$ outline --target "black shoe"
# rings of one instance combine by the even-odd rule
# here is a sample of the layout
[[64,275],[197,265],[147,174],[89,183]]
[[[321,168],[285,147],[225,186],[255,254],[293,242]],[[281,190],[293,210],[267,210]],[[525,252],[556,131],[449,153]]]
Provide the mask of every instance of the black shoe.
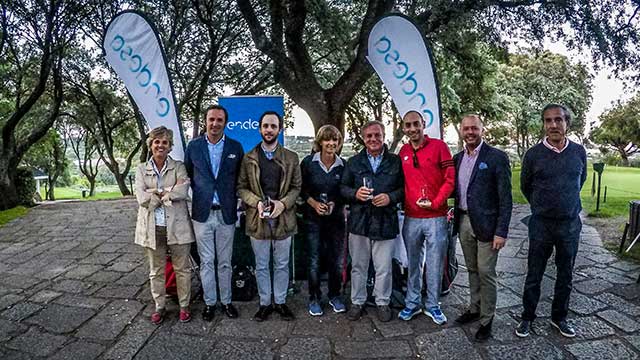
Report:
[[237,310],[233,305],[234,304],[230,303],[225,305],[223,303],[222,308],[223,312],[225,313],[228,318],[236,318],[240,315],[239,314]]
[[388,305],[379,305],[377,308],[377,316],[379,321],[382,322],[387,322],[391,320],[392,318],[392,311]]
[[519,337],[527,337],[529,334],[532,321],[526,320],[522,320],[518,325],[515,331],[516,335]]
[[275,311],[276,312],[280,314],[282,320],[289,321],[294,320],[295,317],[291,310],[290,310],[286,304],[276,304],[274,309]]
[[207,322],[209,322],[213,320],[215,313],[215,306],[212,306],[206,305],[202,315],[203,320]]
[[486,325],[481,325],[475,335],[475,340],[480,341],[484,341],[490,338],[491,337],[492,329],[492,322],[490,322]]
[[556,329],[558,329],[561,334],[566,337],[571,338],[575,337],[576,335],[574,328],[570,325],[568,323],[566,320],[556,321],[552,320],[551,323]]
[[269,316],[273,310],[273,308],[271,305],[265,306],[261,305],[256,313],[253,318],[255,321],[260,322],[267,320]]
[[355,321],[360,319],[365,312],[364,307],[364,305],[359,305],[353,304],[350,309],[347,315],[348,319],[352,321]]
[[469,311],[464,312],[462,315],[455,319],[455,322],[459,324],[465,324],[478,320],[480,317],[480,313],[472,313]]

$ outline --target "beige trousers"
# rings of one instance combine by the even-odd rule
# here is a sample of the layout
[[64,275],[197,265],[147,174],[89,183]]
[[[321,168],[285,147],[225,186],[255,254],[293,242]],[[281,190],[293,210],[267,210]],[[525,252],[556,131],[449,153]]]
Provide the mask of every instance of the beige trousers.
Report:
[[459,237],[465,260],[466,265],[468,272],[470,291],[470,304],[469,311],[473,313],[480,313],[480,323],[487,326],[492,320],[496,310],[497,292],[497,281],[496,266],[499,250],[492,250],[492,242],[481,242],[477,241],[470,222],[468,215],[461,215],[459,233]]
[[149,248],[145,248],[145,252],[150,265],[150,287],[157,311],[162,311],[165,307],[165,271],[167,251],[167,246],[171,251],[171,259],[176,278],[177,291],[180,305],[181,308],[188,308],[190,303],[191,289],[191,268],[189,262],[190,248],[191,244],[173,245],[167,245],[167,240],[166,227],[156,227],[156,250]]

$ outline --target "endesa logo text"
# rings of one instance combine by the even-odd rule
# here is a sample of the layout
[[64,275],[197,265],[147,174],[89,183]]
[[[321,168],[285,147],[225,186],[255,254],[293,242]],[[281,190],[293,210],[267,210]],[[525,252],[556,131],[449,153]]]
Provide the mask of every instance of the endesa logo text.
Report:
[[127,46],[125,39],[120,35],[116,35],[111,42],[111,50],[115,52],[119,52],[119,58],[124,62],[128,63],[127,69],[134,74],[137,81],[137,85],[142,88],[146,88],[145,94],[149,94],[152,89],[156,91],[154,96],[157,101],[156,109],[156,114],[161,117],[166,117],[169,113],[170,107],[170,103],[166,97],[162,96],[162,91],[159,84],[157,82],[153,81],[154,77],[152,73],[148,68],[148,64],[139,54],[135,53],[131,46]]
[[243,130],[255,130],[259,129],[259,121],[252,120],[250,117],[249,119],[242,121],[229,121],[226,126],[228,130],[240,129]]
[[400,53],[392,47],[392,41],[383,35],[375,44],[375,48],[378,53],[384,56],[384,63],[394,68],[390,69],[393,76],[397,81],[400,81],[400,87],[404,95],[410,97],[408,102],[418,101],[420,110],[424,115],[427,128],[432,125],[434,118],[432,111],[427,107],[425,95],[418,91],[421,86],[415,78],[415,73],[403,59]]

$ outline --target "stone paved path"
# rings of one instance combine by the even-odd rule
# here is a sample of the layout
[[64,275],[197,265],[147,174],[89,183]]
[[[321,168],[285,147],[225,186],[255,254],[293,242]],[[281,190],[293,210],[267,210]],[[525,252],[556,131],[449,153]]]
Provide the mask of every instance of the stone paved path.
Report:
[[468,299],[467,275],[464,271],[459,274],[451,294],[442,300],[444,311],[451,321],[440,328],[423,315],[407,323],[395,319],[388,323],[380,323],[370,314],[358,322],[350,322],[342,315],[328,314],[320,318],[312,318],[305,313],[305,291],[288,300],[298,317],[296,321],[288,323],[274,317],[265,323],[254,323],[250,318],[257,306],[256,302],[239,304],[240,319],[230,320],[218,315],[211,324],[201,321],[202,302],[193,304],[194,320],[186,324],[178,323],[175,310],[161,326],[153,326],[148,320],[152,308],[145,265],[140,247],[132,244],[136,209],[134,200],[114,201],[60,203],[37,207],[26,216],[0,228],[0,359],[132,359],[273,359],[421,358],[436,359],[634,359],[640,355],[640,288],[634,283],[640,271],[640,265],[619,260],[604,249],[595,230],[585,225],[575,272],[574,290],[571,305],[571,318],[579,333],[575,339],[563,339],[548,324],[555,269],[550,265],[543,283],[543,300],[538,311],[541,318],[535,322],[534,333],[528,338],[519,340],[513,333],[521,308],[521,296],[527,249],[526,228],[519,220],[527,214],[526,206],[517,206],[514,213],[508,245],[501,253],[498,265],[499,277],[498,314],[494,322],[494,338],[479,345],[472,341],[477,325],[458,327],[452,320],[459,315]]

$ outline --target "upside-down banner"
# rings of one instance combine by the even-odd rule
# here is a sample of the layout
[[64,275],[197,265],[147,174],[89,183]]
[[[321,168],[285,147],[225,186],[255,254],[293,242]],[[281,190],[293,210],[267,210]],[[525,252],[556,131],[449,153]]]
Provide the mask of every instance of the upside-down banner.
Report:
[[146,19],[143,14],[135,11],[124,11],[115,16],[107,27],[103,41],[103,49],[107,60],[109,64],[123,81],[127,89],[133,98],[145,119],[150,130],[162,125],[174,131],[173,148],[170,154],[175,160],[184,160],[184,145],[181,128],[178,120],[173,91],[161,43],[154,26]]
[[374,26],[369,34],[367,59],[373,67],[389,92],[401,116],[412,110],[422,113],[426,126],[426,132],[430,137],[441,138],[441,131],[440,127],[441,111],[436,75],[431,53],[421,33],[411,20],[401,15],[390,15],[382,18]]

